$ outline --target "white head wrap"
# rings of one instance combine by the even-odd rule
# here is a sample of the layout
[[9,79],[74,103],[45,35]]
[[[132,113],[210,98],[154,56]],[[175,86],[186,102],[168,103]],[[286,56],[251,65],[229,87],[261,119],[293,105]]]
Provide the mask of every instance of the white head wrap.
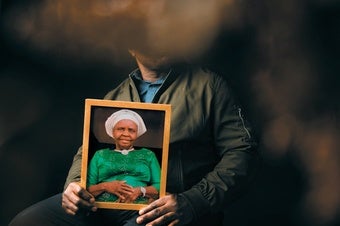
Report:
[[137,127],[137,137],[139,137],[145,133],[147,129],[146,128],[145,124],[141,116],[135,112],[127,109],[122,109],[124,110],[120,110],[114,113],[110,116],[107,119],[105,123],[106,133],[111,137],[113,137],[112,132],[115,125],[121,120],[126,119],[131,120],[136,123]]

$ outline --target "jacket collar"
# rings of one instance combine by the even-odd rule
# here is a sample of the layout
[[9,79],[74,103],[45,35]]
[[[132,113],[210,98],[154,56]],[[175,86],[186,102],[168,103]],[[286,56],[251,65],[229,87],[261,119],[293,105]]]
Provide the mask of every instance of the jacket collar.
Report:
[[[171,67],[171,70],[167,76],[167,77],[162,85],[156,94],[152,102],[152,103],[156,103],[158,102],[160,97],[169,86],[178,78],[181,73],[187,69],[187,66],[184,64],[178,64]],[[135,79],[138,79],[135,77],[139,75],[137,74],[140,74],[140,70],[138,68],[134,70],[129,74],[130,86],[132,90],[130,91],[132,96],[132,101],[138,102],[142,102],[139,96],[138,91],[136,87]]]

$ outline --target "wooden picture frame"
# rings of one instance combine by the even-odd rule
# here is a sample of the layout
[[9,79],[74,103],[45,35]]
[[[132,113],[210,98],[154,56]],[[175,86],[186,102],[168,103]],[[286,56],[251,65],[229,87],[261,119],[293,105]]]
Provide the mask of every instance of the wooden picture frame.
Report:
[[[83,137],[82,156],[81,175],[80,185],[87,190],[87,180],[89,164],[95,152],[102,149],[114,146],[113,138],[106,133],[105,126],[105,122],[108,117],[115,112],[124,109],[132,110],[140,115],[143,119],[146,126],[147,130],[141,137],[138,138],[133,146],[147,148],[156,154],[160,167],[160,178],[159,197],[165,196],[166,190],[166,184],[168,160],[169,143],[170,137],[171,106],[166,104],[158,104],[134,102],[117,101],[111,100],[86,99],[85,102],[84,122]],[[98,208],[138,210],[147,205],[149,203],[126,203],[114,201],[100,201],[96,200],[96,205]]]

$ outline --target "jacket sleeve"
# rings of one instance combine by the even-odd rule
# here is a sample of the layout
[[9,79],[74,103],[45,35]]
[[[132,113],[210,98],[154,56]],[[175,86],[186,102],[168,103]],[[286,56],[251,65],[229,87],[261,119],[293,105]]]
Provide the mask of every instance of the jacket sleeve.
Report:
[[79,182],[80,180],[81,165],[82,159],[82,147],[80,147],[77,152],[73,159],[73,161],[64,185],[64,190],[66,189],[68,185],[72,182]]
[[249,125],[243,116],[240,108],[234,99],[225,81],[221,77],[216,77],[211,87],[214,91],[214,95],[211,108],[212,117],[211,121],[214,134],[214,148],[220,157],[220,160],[213,170],[207,174],[204,178],[190,189],[180,194],[179,197],[184,201],[186,206],[191,206],[187,210],[196,218],[203,215],[208,212],[221,211],[226,205],[230,203],[244,192],[249,186],[252,181],[256,171],[258,163],[258,157],[256,149],[256,143]]

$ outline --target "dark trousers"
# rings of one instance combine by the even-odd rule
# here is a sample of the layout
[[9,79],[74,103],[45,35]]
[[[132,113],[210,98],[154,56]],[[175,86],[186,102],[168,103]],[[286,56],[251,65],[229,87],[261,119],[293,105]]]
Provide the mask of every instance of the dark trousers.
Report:
[[136,219],[138,216],[138,212],[133,210],[120,210],[102,209],[98,209],[97,212],[91,212],[90,214],[83,212],[78,213],[74,216],[67,214],[64,210],[61,205],[62,199],[62,194],[58,194],[54,196],[29,207],[21,212],[10,222],[9,226],[28,226],[26,225],[39,226],[75,225],[84,226],[98,225],[123,226],[141,226],[136,223]]
[[[64,226],[68,225],[87,226],[143,226],[136,223],[136,219],[138,215],[137,211],[103,209],[99,209],[95,212],[91,212],[90,214],[85,213],[80,213],[74,216],[67,214],[61,206],[62,194],[58,194],[29,207],[21,212],[10,222],[9,226]],[[205,215],[195,222],[191,222],[190,226],[222,226],[222,219],[223,219],[221,214],[216,214],[214,215]]]

